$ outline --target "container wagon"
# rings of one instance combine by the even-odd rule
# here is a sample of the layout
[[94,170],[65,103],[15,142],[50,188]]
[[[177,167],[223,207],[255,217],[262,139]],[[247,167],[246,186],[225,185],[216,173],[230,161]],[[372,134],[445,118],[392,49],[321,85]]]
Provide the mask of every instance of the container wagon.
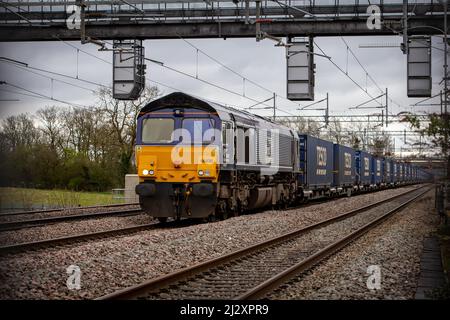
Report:
[[334,180],[333,184],[338,194],[344,194],[346,193],[349,197],[356,189],[356,171],[355,150],[349,147],[337,144],[334,144],[334,170],[333,174]]
[[393,160],[393,172],[392,176],[393,182],[394,185],[398,185],[400,181],[400,164],[397,160]]
[[405,164],[401,162],[399,162],[399,184],[404,184],[405,182]]
[[409,162],[407,165],[407,179],[408,183],[412,183],[413,179],[412,178],[412,166]]
[[360,189],[369,189],[371,184],[372,161],[371,160],[372,156],[367,152],[361,150],[357,150],[355,154],[356,164],[356,171],[357,183]]
[[371,171],[371,186],[374,187],[380,188],[383,181],[383,175],[382,171],[383,163],[382,158],[374,156],[371,157],[372,166]]
[[300,164],[299,184],[302,186],[303,197],[306,199],[310,199],[330,195],[336,191],[333,187],[333,143],[309,135],[299,134]]
[[385,158],[384,161],[384,183],[387,185],[385,186],[389,186],[393,185],[393,160],[390,158]]

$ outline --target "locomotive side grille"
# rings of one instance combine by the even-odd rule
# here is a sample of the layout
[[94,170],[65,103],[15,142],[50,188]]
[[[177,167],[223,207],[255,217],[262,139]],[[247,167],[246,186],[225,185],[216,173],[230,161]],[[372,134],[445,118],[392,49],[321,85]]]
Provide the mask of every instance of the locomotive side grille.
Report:
[[255,135],[256,153],[256,162],[257,164],[261,164],[261,141],[263,141],[263,140],[261,136],[261,132],[262,133],[259,129],[255,128]]
[[291,166],[292,164],[292,154],[291,145],[292,137],[284,135],[280,135],[279,138],[279,149],[278,153],[279,157],[279,162],[280,166]]

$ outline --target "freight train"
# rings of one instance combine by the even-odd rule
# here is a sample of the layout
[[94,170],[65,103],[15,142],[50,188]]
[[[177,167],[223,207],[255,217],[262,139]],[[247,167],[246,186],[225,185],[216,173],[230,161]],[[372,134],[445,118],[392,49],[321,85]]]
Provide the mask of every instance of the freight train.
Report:
[[245,211],[271,206],[280,208],[317,198],[344,195],[350,196],[358,192],[415,183],[431,179],[430,175],[417,167],[389,158],[378,157],[362,150],[357,150],[301,133],[251,113],[224,106],[182,93],[176,92],[151,102],[141,109],[137,119],[137,127],[135,153],[139,182],[135,190],[138,195],[141,207],[152,216],[164,222],[167,218],[214,218],[224,219],[231,215],[235,216]]

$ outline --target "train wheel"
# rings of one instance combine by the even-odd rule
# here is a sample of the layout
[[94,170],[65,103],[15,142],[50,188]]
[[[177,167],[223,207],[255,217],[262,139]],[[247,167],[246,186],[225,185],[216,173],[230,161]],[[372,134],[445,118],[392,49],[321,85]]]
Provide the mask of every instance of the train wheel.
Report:
[[228,206],[226,201],[225,200],[221,200],[217,206],[216,209],[215,215],[216,215],[218,220],[226,220],[228,217]]
[[216,215],[219,221],[220,220],[224,220],[228,219],[228,213],[226,209],[225,211],[221,211],[216,213]]
[[162,223],[166,223],[168,218],[166,217],[158,217],[159,222]]
[[231,211],[231,215],[232,217],[236,217],[240,215],[242,215],[243,211],[242,205],[241,205],[240,201],[238,201],[236,207]]

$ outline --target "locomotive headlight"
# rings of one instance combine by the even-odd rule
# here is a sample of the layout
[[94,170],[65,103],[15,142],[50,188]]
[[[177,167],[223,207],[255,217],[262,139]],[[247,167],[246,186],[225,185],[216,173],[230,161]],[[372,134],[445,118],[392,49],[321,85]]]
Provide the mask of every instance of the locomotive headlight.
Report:
[[149,174],[152,175],[154,174],[154,170],[149,170]]
[[144,169],[142,173],[144,174],[142,175],[148,175],[149,173],[149,171],[145,169],[145,171]]
[[199,170],[198,173],[199,176],[203,176],[204,174],[203,170]]

